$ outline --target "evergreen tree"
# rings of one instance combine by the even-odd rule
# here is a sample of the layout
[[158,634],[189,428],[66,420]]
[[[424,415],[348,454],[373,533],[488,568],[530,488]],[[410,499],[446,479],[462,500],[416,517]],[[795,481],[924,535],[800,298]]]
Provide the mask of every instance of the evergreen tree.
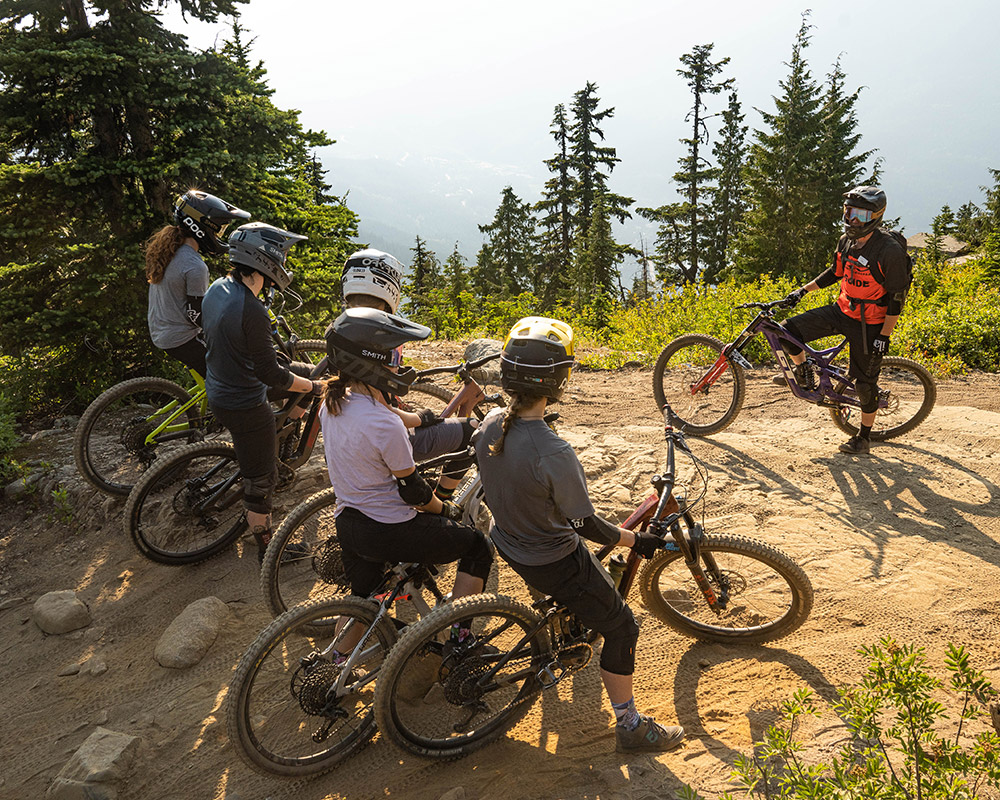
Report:
[[[604,141],[604,134],[600,123],[614,115],[614,108],[598,111],[599,100],[596,85],[588,81],[584,89],[575,93],[572,108],[573,121],[570,130],[570,149],[572,166],[575,174],[573,198],[576,209],[576,231],[586,233],[592,217],[595,197],[599,193],[603,194],[607,213],[622,222],[631,216],[628,209],[634,203],[634,199],[611,193],[608,189],[608,179],[618,161],[615,148],[598,144]],[[602,171],[602,167],[607,169],[606,173]]]
[[402,290],[407,299],[407,314],[416,321],[422,322],[429,318],[429,312],[433,309],[436,299],[432,294],[439,284],[440,266],[436,254],[428,248],[426,243],[418,234],[415,238],[415,246],[409,249],[413,256],[408,278],[404,280]]
[[657,281],[663,286],[683,285],[687,281],[686,260],[690,238],[688,228],[690,218],[688,203],[669,203],[657,208],[640,207],[636,210],[639,216],[657,224],[657,231],[653,253],[650,259],[653,264]]
[[947,232],[948,219],[946,214],[937,214],[932,223],[931,235],[926,240],[923,256],[925,262],[934,267],[939,267],[946,261],[945,256],[943,239]]
[[994,169],[990,168],[989,171],[993,178],[994,182],[992,187],[981,186],[986,195],[986,201],[984,205],[984,215],[986,218],[986,229],[991,232],[996,231],[1000,232],[1000,169]]
[[875,151],[857,152],[861,137],[857,130],[858,125],[855,108],[860,89],[848,94],[844,89],[845,77],[838,58],[828,76],[820,114],[820,139],[816,157],[815,171],[820,191],[813,220],[809,226],[812,236],[804,244],[802,267],[807,274],[817,274],[828,264],[842,232],[843,192],[857,185],[875,183],[878,176],[864,177],[864,165]]
[[[513,191],[509,185],[502,192],[501,201],[492,224],[480,225],[479,229],[486,237],[477,264],[477,286],[502,299],[509,299],[534,288],[537,244],[536,240],[535,223],[530,204],[522,202]],[[485,269],[494,273],[490,276],[481,275]]]
[[955,232],[956,224],[956,216],[947,203],[942,208],[937,217],[940,223],[940,229],[943,235],[950,235]]
[[968,243],[973,247],[979,247],[983,242],[983,233],[985,218],[978,206],[971,202],[967,202],[961,206],[955,217],[955,234],[960,240]]
[[717,166],[716,186],[708,187],[709,194],[706,245],[704,256],[703,280],[713,284],[725,271],[731,260],[733,247],[746,207],[746,189],[743,175],[745,164],[747,126],[741,124],[744,118],[736,90],[729,94],[728,108],[722,112],[723,124],[713,151]]
[[781,96],[774,98],[776,109],[774,113],[759,111],[769,131],[754,131],[746,172],[748,207],[737,245],[736,275],[751,278],[763,273],[791,275],[800,278],[815,274],[813,238],[818,234],[815,222],[825,201],[822,178],[818,173],[818,154],[824,134],[821,118],[823,99],[820,88],[812,77],[803,52],[809,43],[809,26],[804,17],[794,43],[788,76],[780,82]]
[[[309,235],[311,241],[295,249],[290,262],[300,276],[315,268],[321,295],[310,307],[315,316],[330,316],[334,282],[324,276],[325,264],[341,263],[356,231],[356,217],[339,202],[316,205],[313,188],[300,172],[312,148],[331,142],[323,133],[302,130],[297,114],[274,108],[262,66],[251,66],[240,28],[221,50],[189,51],[183,37],[164,30],[156,12],[174,0],[92,3],[70,0],[58,3],[4,2],[0,10],[0,351],[16,361],[45,364],[32,383],[47,402],[85,402],[115,379],[154,370],[154,353],[145,327],[146,291],[140,244],[167,220],[174,197],[192,185],[222,196],[266,221]],[[176,0],[185,14],[205,22],[236,13],[236,0]]]
[[694,98],[692,109],[684,119],[692,124],[692,136],[681,140],[688,152],[678,162],[681,168],[672,178],[682,186],[686,202],[688,245],[680,268],[688,284],[696,282],[700,273],[699,258],[701,252],[708,244],[703,218],[707,215],[702,198],[704,187],[718,178],[718,170],[710,166],[709,162],[700,155],[700,148],[709,142],[705,96],[717,94],[731,86],[732,80],[717,82],[715,78],[729,62],[729,57],[716,62],[710,61],[714,44],[695,46],[691,53],[685,54],[680,59],[685,68],[677,70],[677,74],[686,80]]
[[539,215],[540,232],[538,246],[538,261],[539,273],[534,283],[535,293],[540,297],[542,308],[548,308],[555,304],[558,298],[566,295],[569,288],[569,274],[576,221],[574,215],[574,180],[569,149],[569,129],[564,105],[560,104],[555,107],[551,131],[556,143],[556,155],[544,161],[552,176],[545,184],[541,199],[535,205],[535,210]]
[[445,282],[446,295],[450,303],[457,308],[459,304],[459,298],[462,293],[469,290],[467,259],[460,253],[458,243],[456,242],[452,253],[445,261],[443,269],[443,275]]

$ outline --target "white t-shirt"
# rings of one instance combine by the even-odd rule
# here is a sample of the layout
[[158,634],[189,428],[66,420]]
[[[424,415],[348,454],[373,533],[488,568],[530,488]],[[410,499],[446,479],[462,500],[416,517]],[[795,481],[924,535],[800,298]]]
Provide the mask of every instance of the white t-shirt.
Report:
[[324,404],[320,413],[326,459],[330,479],[337,496],[336,515],[346,507],[351,507],[380,522],[397,523],[412,519],[416,514],[415,509],[404,502],[399,495],[393,472],[404,471],[415,466],[410,439],[402,420],[389,409],[365,395],[348,393],[340,403],[341,414],[332,415]]

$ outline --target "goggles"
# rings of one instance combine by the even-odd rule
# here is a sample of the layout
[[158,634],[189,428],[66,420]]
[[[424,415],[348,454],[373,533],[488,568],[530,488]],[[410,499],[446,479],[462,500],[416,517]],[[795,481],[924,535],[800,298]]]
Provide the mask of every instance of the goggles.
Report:
[[844,205],[844,221],[850,224],[856,222],[861,225],[869,223],[874,217],[876,212],[869,209],[865,209]]
[[388,366],[393,367],[398,367],[402,366],[403,362],[402,346],[399,346],[391,351]]

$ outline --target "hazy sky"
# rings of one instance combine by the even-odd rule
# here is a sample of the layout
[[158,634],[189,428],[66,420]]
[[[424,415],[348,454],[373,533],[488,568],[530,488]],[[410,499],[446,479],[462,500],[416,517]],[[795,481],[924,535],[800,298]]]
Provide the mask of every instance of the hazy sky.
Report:
[[[616,115],[603,127],[622,162],[612,175],[611,188],[651,207],[676,199],[670,176],[676,171],[692,95],[676,73],[680,56],[699,44],[714,42],[716,59],[731,58],[725,75],[735,77],[751,131],[761,123],[754,107],[772,112],[806,2],[785,0],[700,2],[509,0],[503,3],[304,0],[253,0],[243,8],[243,23],[255,37],[254,56],[265,63],[278,107],[299,109],[304,126],[325,129],[338,143],[322,153],[338,193],[337,164],[340,159],[425,157],[481,162],[498,175],[492,209],[508,182],[523,199],[533,202],[548,173],[541,162],[555,152],[549,129],[555,104],[569,102],[588,80],[598,84],[602,107],[614,106]],[[805,53],[814,76],[821,82],[839,55],[849,89],[864,86],[857,108],[864,149],[877,149],[884,162],[883,186],[889,197],[888,216],[902,215],[908,234],[925,229],[943,204],[981,203],[988,167],[1000,168],[998,77],[1000,73],[1000,5],[994,0],[889,2],[821,2],[811,8],[812,40]],[[225,35],[225,25],[186,25],[173,15],[166,24],[188,35],[192,46],[205,47]],[[709,110],[721,110],[725,99],[719,95]]]

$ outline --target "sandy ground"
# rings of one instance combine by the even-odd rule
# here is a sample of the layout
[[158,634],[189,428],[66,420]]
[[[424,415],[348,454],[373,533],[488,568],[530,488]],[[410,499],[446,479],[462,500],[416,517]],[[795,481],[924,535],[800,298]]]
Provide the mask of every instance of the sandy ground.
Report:
[[[770,646],[727,647],[697,643],[673,633],[642,608],[636,589],[629,600],[641,624],[636,677],[637,705],[668,723],[679,721],[689,733],[685,746],[670,754],[624,758],[615,754],[611,712],[595,663],[542,697],[507,737],[463,760],[437,764],[405,755],[380,738],[329,775],[299,782],[257,775],[240,763],[226,737],[222,707],[233,668],[268,618],[257,587],[257,559],[236,549],[199,566],[173,569],[143,560],[120,530],[121,501],[81,490],[71,526],[58,521],[51,506],[30,501],[4,507],[0,516],[0,664],[4,665],[0,709],[0,798],[40,798],[66,760],[97,725],[139,736],[142,742],[121,800],[181,798],[439,798],[456,788],[453,798],[673,798],[685,782],[712,800],[727,788],[733,761],[774,720],[780,703],[801,687],[811,688],[825,708],[835,687],[858,679],[865,664],[857,649],[887,635],[925,647],[936,672],[944,676],[942,657],[949,642],[969,647],[975,664],[1000,686],[1000,504],[1000,378],[989,375],[941,383],[936,409],[916,431],[861,458],[840,455],[836,445],[845,438],[821,409],[797,402],[760,372],[752,375],[744,410],[729,429],[707,439],[692,439],[694,451],[711,466],[705,515],[708,529],[752,534],[788,552],[806,569],[816,593],[813,614],[798,632]],[[651,396],[650,371],[577,372],[562,412],[561,430],[579,449],[598,506],[618,521],[648,493],[648,478],[662,458],[662,436]],[[187,671],[163,669],[153,659],[154,644],[171,620],[192,601],[210,594],[225,600],[234,615],[203,661]],[[30,620],[30,603],[45,591],[72,588],[89,604],[94,620],[90,628],[63,636],[45,636]],[[845,733],[829,710],[804,728],[810,755],[828,757]],[[32,442],[25,455],[71,464],[71,432]],[[282,496],[279,515],[321,485],[321,454],[316,472]],[[420,355],[430,364],[455,355],[456,347],[425,344]],[[87,674],[86,663],[96,658],[109,665],[102,675]],[[80,675],[57,677],[70,664],[84,664]]]

